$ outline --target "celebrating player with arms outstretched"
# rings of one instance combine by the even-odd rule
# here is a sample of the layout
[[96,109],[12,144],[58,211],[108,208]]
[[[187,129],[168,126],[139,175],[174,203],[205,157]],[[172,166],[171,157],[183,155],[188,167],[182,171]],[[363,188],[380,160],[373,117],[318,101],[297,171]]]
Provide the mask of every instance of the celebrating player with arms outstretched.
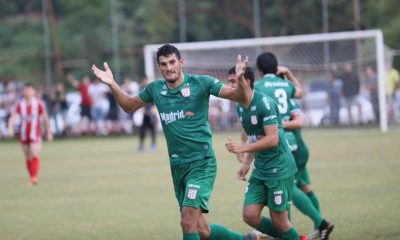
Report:
[[49,119],[44,105],[42,101],[35,97],[35,89],[33,85],[29,83],[26,83],[23,90],[24,99],[17,103],[16,107],[9,120],[8,125],[9,135],[14,137],[14,124],[17,116],[20,116],[21,122],[19,129],[19,138],[26,160],[26,164],[30,177],[30,184],[35,185],[38,183],[38,177],[40,158],[40,153],[42,145],[41,116],[45,122],[47,140],[51,141],[53,137],[50,127]]
[[250,98],[243,78],[243,74],[248,60],[242,61],[239,55],[236,64],[238,83],[238,87],[234,88],[224,85],[218,80],[210,76],[200,75],[184,74],[182,70],[184,61],[176,47],[167,44],[159,48],[157,52],[158,68],[165,80],[152,81],[138,96],[130,97],[121,90],[114,80],[111,70],[105,62],[105,72],[95,66],[91,67],[94,73],[102,82],[108,85],[122,108],[127,112],[134,111],[153,101],[158,109],[167,143],[175,194],[179,204],[181,213],[181,226],[184,240],[205,239],[230,239],[234,240],[253,239],[257,237],[253,233],[244,235],[232,231],[220,225],[208,225],[205,214],[209,209],[208,204],[216,175],[216,162],[212,142],[212,136],[208,118],[208,110],[210,94],[245,104],[249,102]]

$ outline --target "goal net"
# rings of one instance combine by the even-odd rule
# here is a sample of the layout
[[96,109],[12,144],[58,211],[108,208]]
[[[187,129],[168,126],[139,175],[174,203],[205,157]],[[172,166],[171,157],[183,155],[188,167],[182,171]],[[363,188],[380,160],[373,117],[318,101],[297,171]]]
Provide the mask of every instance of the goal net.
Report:
[[[263,52],[271,52],[275,54],[280,65],[289,67],[302,84],[305,91],[305,96],[299,100],[308,126],[318,127],[331,126],[368,126],[379,127],[383,132],[387,132],[387,106],[385,96],[385,74],[387,67],[391,65],[393,56],[390,50],[384,46],[382,32],[378,30],[369,30],[365,31],[358,31],[303,35],[248,39],[182,43],[173,44],[180,50],[184,61],[184,72],[190,73],[211,75],[223,81],[227,78],[227,70],[234,66],[237,54],[249,57],[249,65],[255,69],[257,56]],[[155,54],[160,44],[146,45],[144,49],[146,74],[151,79],[158,79],[162,78],[156,67],[157,63]]]

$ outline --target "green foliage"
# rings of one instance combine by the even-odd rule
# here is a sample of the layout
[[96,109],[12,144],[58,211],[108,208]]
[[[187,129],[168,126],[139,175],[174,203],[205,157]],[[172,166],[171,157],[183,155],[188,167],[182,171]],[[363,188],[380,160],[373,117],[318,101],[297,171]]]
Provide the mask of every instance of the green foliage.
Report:
[[0,76],[3,75],[23,81],[34,80],[43,76],[43,63],[42,59],[43,49],[43,39],[40,26],[29,16],[16,18],[5,21],[5,24],[0,24],[0,44],[1,48],[0,53]]

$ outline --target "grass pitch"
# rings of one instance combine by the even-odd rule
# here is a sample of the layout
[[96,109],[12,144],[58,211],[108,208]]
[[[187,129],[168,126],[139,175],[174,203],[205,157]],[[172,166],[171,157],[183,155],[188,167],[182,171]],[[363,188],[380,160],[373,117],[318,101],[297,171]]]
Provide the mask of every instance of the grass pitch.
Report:
[[[170,240],[181,239],[178,208],[174,195],[166,151],[165,141],[162,135],[158,140],[159,146],[157,152],[134,153],[138,138],[132,137],[86,138],[59,140],[44,144],[39,186],[27,187],[28,179],[22,152],[18,143],[14,141],[0,142],[0,240],[50,240],[59,239],[77,240],[144,239],[148,240],[157,239]],[[330,239],[385,239],[400,239],[400,210],[397,206],[400,200],[400,130],[395,130],[387,134],[382,134],[375,130],[306,130],[305,137],[311,151],[309,166],[314,189],[319,198],[323,214],[337,226]],[[236,179],[236,172],[240,166],[235,157],[224,150],[224,143],[229,134],[214,134],[214,142],[218,163],[218,175],[210,205],[209,223],[222,223],[235,230],[245,232],[250,230],[241,219],[241,212],[245,183]],[[311,221],[293,209],[293,221],[300,233],[307,234],[312,227]],[[230,135],[240,138],[237,132]]]

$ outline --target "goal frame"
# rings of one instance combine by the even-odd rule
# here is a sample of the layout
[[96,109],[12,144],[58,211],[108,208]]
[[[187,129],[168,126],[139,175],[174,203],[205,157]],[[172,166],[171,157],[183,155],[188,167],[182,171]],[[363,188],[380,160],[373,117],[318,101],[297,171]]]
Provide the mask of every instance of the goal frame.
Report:
[[[369,38],[375,38],[376,62],[377,64],[378,92],[380,115],[379,125],[381,132],[386,133],[388,129],[387,109],[385,93],[385,77],[384,40],[382,31],[379,28],[374,30],[370,30],[352,31],[312,34],[285,36],[258,38],[241,39],[227,40],[207,41],[183,43],[170,43],[180,50],[196,50],[215,49],[249,47],[263,45],[278,45],[301,43],[324,42],[339,40],[351,40]],[[155,79],[155,68],[154,55],[158,48],[163,44],[152,44],[144,46],[144,55],[145,73],[149,79]]]

